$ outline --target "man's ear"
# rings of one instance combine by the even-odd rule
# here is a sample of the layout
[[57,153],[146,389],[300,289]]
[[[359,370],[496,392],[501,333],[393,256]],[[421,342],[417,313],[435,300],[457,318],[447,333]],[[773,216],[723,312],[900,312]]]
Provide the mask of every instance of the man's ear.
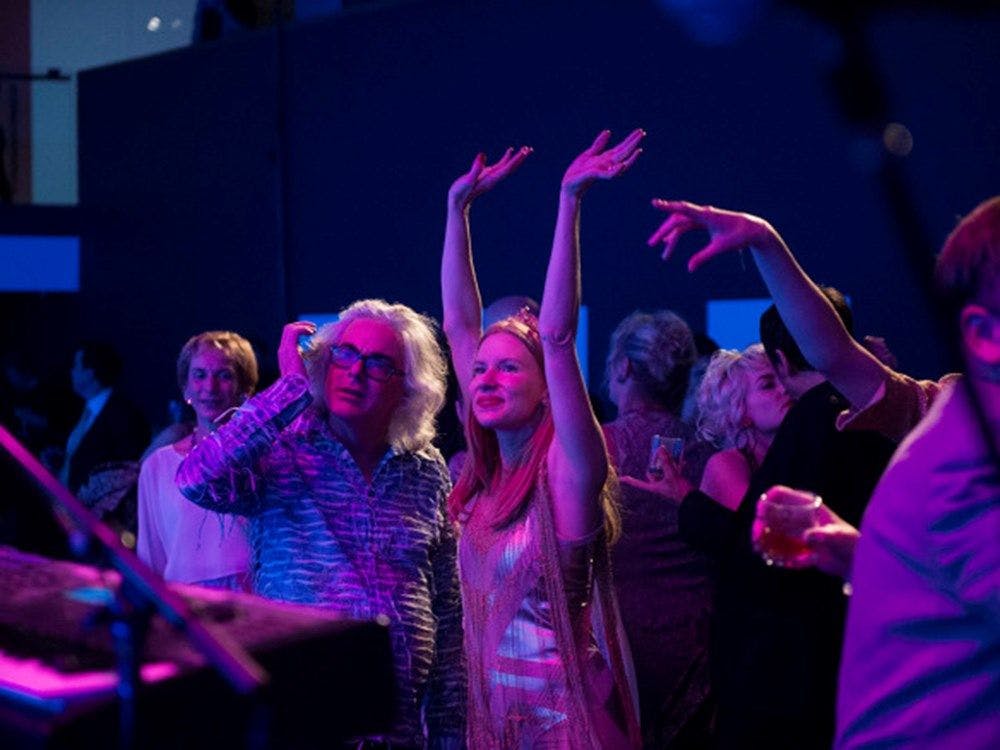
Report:
[[624,383],[632,373],[632,365],[630,360],[628,357],[624,357],[614,364],[614,375],[617,382]]
[[966,349],[970,357],[982,364],[993,367],[1000,365],[1000,317],[982,305],[970,304],[962,309],[959,322],[962,339]]

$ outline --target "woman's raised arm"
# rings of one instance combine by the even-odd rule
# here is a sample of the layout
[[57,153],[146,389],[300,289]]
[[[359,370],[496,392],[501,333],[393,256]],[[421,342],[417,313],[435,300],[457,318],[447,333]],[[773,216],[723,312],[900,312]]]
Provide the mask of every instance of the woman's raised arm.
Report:
[[592,144],[573,161],[565,173],[560,191],[558,215],[539,319],[539,325],[545,357],[545,376],[556,435],[549,456],[549,468],[555,503],[555,524],[562,538],[579,538],[593,531],[600,524],[601,508],[594,501],[607,477],[607,455],[600,429],[592,410],[575,349],[575,341],[580,301],[580,256],[579,233],[580,202],[584,193],[596,180],[616,178],[633,164],[641,152],[638,146],[645,133],[636,129],[619,144],[607,149],[611,131],[603,131]]
[[780,315],[806,360],[829,380],[856,409],[868,404],[881,384],[890,377],[890,370],[851,336],[827,298],[800,266],[781,237],[768,222],[755,216],[679,201],[653,200],[654,207],[669,213],[667,218],[649,240],[650,245],[664,244],[663,259],[669,258],[682,234],[695,229],[708,231],[710,242],[689,259],[688,268],[691,272],[716,255],[749,248]]
[[473,263],[469,219],[471,204],[476,197],[490,190],[519,167],[531,152],[531,148],[526,146],[516,151],[510,147],[496,164],[487,165],[485,154],[480,153],[475,158],[469,171],[456,179],[449,191],[447,203],[447,214],[441,273],[443,312],[443,328],[451,350],[452,361],[464,399],[471,376],[471,368],[482,330],[482,303]]

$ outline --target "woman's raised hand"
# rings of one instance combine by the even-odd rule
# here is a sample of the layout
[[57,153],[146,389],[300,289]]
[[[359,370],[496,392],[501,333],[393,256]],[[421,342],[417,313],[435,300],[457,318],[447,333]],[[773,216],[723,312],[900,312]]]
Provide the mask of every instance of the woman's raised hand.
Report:
[[279,374],[283,377],[295,374],[306,375],[306,371],[299,347],[299,338],[304,335],[311,336],[316,332],[317,327],[314,323],[307,321],[298,321],[284,325],[278,351]]
[[647,241],[651,247],[663,243],[662,259],[667,260],[674,251],[681,236],[692,230],[705,230],[710,236],[710,242],[688,260],[688,270],[693,271],[710,259],[718,255],[752,246],[763,247],[772,242],[781,242],[780,238],[768,222],[756,216],[699,205],[683,201],[674,201],[655,199],[651,202],[654,207],[667,213],[668,217]]
[[590,147],[577,156],[567,169],[562,182],[562,192],[578,198],[597,179],[611,179],[621,174],[631,166],[642,152],[639,144],[646,134],[642,129],[636,129],[617,145],[606,149],[611,136],[611,130],[605,130],[600,133]]
[[493,165],[486,164],[486,156],[483,152],[476,156],[469,171],[455,180],[449,191],[449,207],[461,210],[467,208],[476,197],[492,189],[500,182],[517,169],[532,152],[532,147],[524,146],[519,149],[508,148],[500,159]]

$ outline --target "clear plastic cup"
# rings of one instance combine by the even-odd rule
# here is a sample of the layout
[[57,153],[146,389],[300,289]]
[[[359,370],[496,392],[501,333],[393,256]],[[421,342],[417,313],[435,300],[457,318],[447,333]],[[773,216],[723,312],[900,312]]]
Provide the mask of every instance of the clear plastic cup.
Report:
[[647,472],[650,478],[658,480],[663,478],[663,469],[658,454],[658,450],[661,446],[665,448],[670,456],[675,460],[679,460],[683,452],[684,442],[683,438],[668,437],[657,434],[652,436],[649,462]]
[[764,493],[758,502],[753,545],[767,564],[782,567],[800,568],[809,565],[812,559],[812,552],[807,545],[804,538],[806,531],[818,525],[818,512],[822,504],[822,498],[814,493],[804,492],[778,486]]

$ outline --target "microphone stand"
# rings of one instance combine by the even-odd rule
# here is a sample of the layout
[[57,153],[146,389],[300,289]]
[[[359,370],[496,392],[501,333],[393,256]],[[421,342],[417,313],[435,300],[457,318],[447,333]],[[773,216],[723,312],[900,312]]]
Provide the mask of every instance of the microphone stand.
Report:
[[145,565],[63,485],[4,427],[0,424],[0,444],[23,468],[50,499],[54,512],[70,530],[70,546],[79,558],[92,551],[97,553],[102,562],[119,573],[122,581],[103,618],[108,622],[117,656],[120,746],[125,750],[136,747],[137,705],[143,644],[152,616],[157,612],[176,630],[182,632],[191,644],[239,695],[254,697],[269,682],[269,675],[242,648],[223,635],[210,632],[191,611],[185,601],[166,586],[162,580]]

